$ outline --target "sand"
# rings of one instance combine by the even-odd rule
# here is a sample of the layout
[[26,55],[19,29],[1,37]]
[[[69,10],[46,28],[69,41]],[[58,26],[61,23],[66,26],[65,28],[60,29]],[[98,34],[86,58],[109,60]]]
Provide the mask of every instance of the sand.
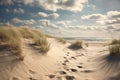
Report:
[[102,44],[92,45],[91,44],[84,48],[79,50],[72,50],[67,47],[72,43],[69,43],[63,44],[54,39],[50,38],[48,40],[51,45],[50,46],[50,50],[47,54],[43,55],[41,54],[40,50],[32,45],[31,46],[32,41],[27,39],[23,39],[22,43],[23,49],[23,53],[25,54],[25,58],[24,61],[22,61],[18,60],[16,56],[10,52],[1,48],[0,49],[0,80],[120,80],[120,65],[119,60],[117,60],[113,58],[112,59],[108,57],[109,53],[108,51],[108,47]]

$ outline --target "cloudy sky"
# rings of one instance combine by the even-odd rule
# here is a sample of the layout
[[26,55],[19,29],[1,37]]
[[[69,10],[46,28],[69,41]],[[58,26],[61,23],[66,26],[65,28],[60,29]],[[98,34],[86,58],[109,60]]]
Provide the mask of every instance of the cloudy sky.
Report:
[[58,36],[69,36],[75,37],[73,36],[86,37],[111,37],[111,35],[115,37],[118,37],[120,34],[120,0],[0,0],[0,25],[9,25],[9,24],[17,26],[27,26],[36,28],[41,29],[48,33]]

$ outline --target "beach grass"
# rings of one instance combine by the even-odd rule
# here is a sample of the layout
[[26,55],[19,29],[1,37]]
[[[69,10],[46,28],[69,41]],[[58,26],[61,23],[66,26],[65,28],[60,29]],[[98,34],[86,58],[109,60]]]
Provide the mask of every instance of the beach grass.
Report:
[[23,27],[19,29],[20,33],[22,34],[23,38],[32,39],[35,45],[40,47],[41,51],[41,52],[45,53],[49,51],[50,44],[47,42],[47,38],[45,34],[44,33],[37,30],[26,27]]
[[83,48],[82,45],[83,42],[79,40],[78,40],[74,42],[69,46],[70,49],[77,50]]
[[64,44],[66,44],[67,41],[65,39],[61,38],[56,38],[58,41]]
[[23,60],[22,50],[21,43],[21,36],[19,32],[15,27],[10,26],[8,27],[0,27],[0,45],[4,46],[2,45],[7,46],[8,46],[10,51],[13,51],[11,52],[15,53],[15,55],[19,56],[20,59]]
[[111,56],[120,56],[120,39],[116,39],[112,40],[111,44],[109,46],[109,52]]
[[47,41],[47,38],[44,33],[41,32],[37,30],[26,27],[21,27],[17,28],[19,27],[7,26],[8,27],[4,26],[0,26],[0,46],[7,46],[7,49],[8,47],[10,51],[19,57],[20,60],[23,60],[24,59],[22,45],[22,39],[31,39],[36,46],[39,46],[42,53],[47,53],[49,51],[50,45]]

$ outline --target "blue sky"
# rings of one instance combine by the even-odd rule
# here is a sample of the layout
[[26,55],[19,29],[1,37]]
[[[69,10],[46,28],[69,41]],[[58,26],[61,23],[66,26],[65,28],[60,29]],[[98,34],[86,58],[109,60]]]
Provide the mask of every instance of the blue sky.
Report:
[[39,28],[48,33],[58,36],[71,36],[94,37],[111,37],[110,32],[117,37],[119,36],[120,32],[120,8],[119,3],[120,5],[120,0],[0,0],[0,25],[9,25],[9,24],[17,26],[27,26],[36,28],[40,29]]

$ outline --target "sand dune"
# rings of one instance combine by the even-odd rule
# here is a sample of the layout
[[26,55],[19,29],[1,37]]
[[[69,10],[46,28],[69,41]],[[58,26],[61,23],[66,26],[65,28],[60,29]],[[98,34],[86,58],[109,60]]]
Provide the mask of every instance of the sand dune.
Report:
[[120,70],[120,66],[119,62],[114,62],[115,60],[110,61],[108,57],[105,56],[108,54],[107,47],[103,46],[103,44],[100,46],[94,44],[79,50],[72,50],[67,47],[72,43],[69,43],[63,44],[54,39],[50,38],[48,40],[51,45],[50,47],[50,51],[46,54],[42,55],[39,50],[35,47],[33,47],[32,42],[31,40],[25,39],[22,41],[23,53],[26,53],[24,61],[22,61],[18,60],[16,56],[15,56],[10,52],[1,48],[0,49],[0,80],[118,80],[120,79],[119,75],[120,75],[118,70]]

